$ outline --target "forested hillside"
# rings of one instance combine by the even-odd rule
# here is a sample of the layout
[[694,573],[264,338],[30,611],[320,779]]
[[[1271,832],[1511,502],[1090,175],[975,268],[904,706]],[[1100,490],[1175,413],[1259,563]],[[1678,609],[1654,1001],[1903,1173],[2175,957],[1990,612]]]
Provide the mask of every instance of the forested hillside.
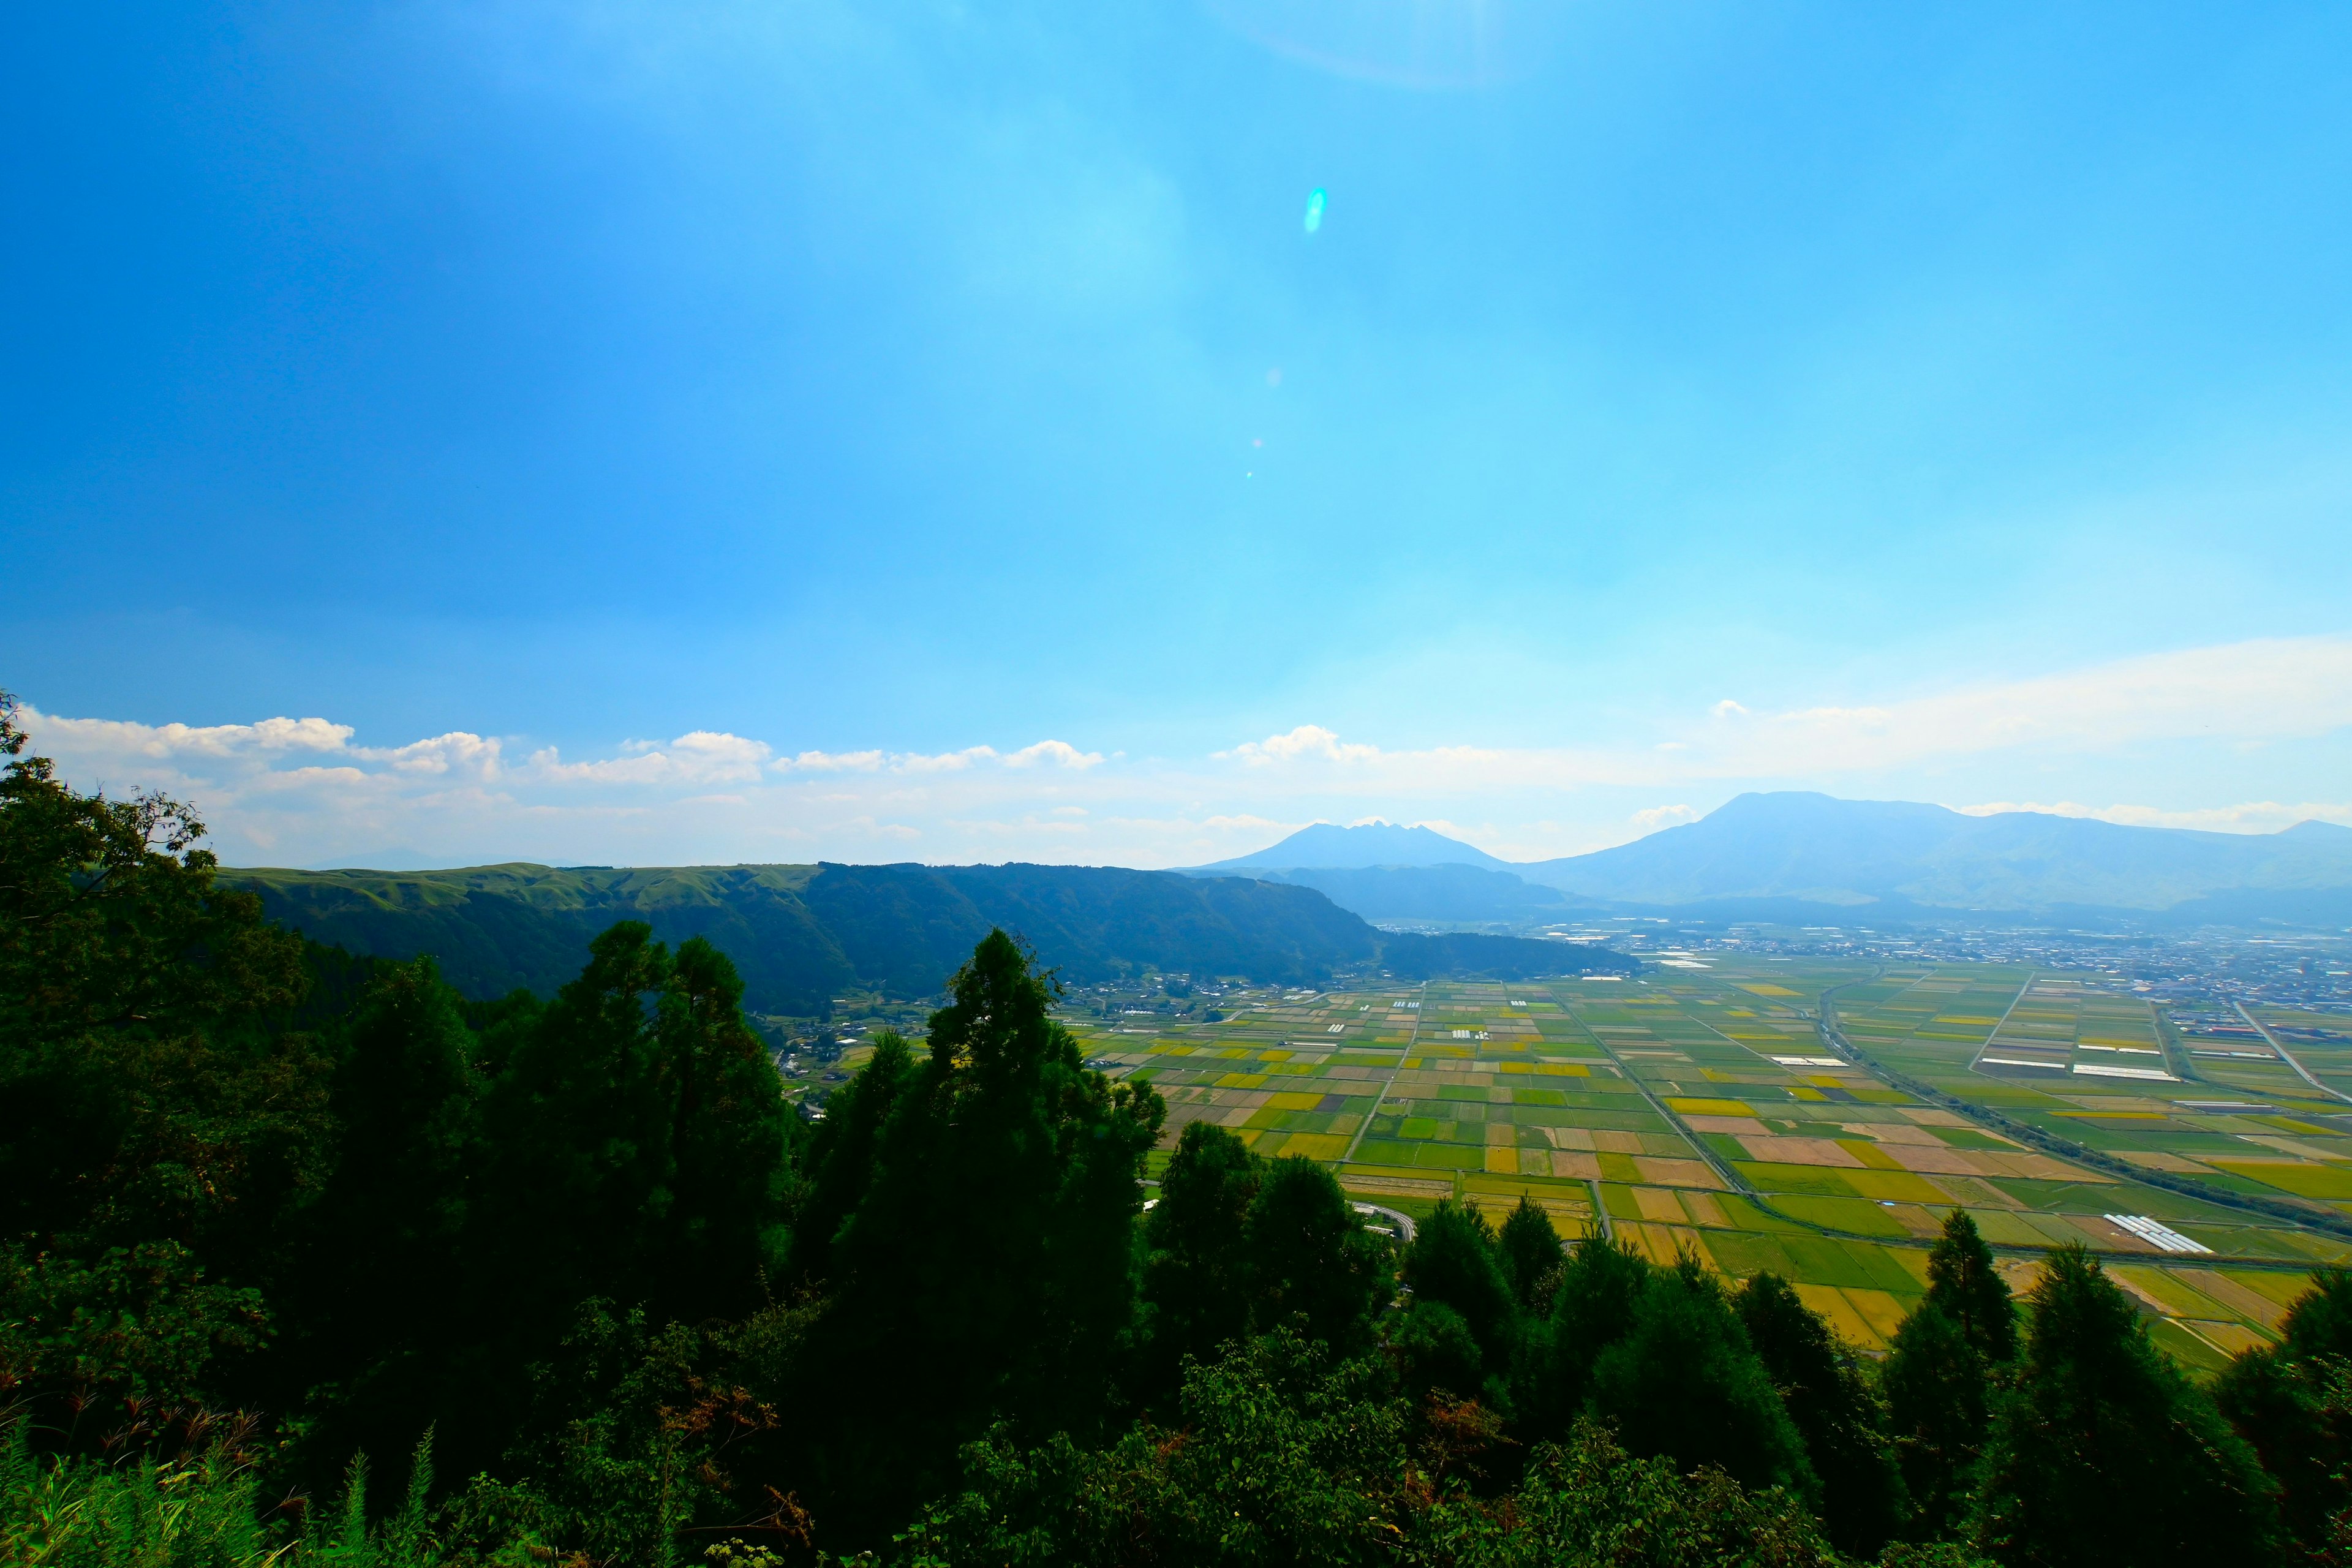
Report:
[[1152,1087],[1087,1070],[1023,948],[996,930],[970,948],[920,1047],[888,1035],[814,1125],[789,1110],[727,954],[698,935],[669,946],[639,921],[602,929],[555,994],[466,1009],[431,960],[358,962],[271,923],[256,896],[222,885],[186,807],[77,795],[24,747],[0,705],[0,1563],[416,1568],[708,1563],[752,1568],[855,1559],[912,1568],[1180,1564],[1528,1568],[1554,1563],[2213,1568],[2340,1561],[2352,1537],[2352,1276],[2323,1272],[2274,1346],[2250,1350],[2209,1390],[2157,1350],[2131,1300],[2080,1248],[2055,1249],[2021,1304],[1962,1210],[1929,1258],[1929,1288],[1880,1364],[1859,1356],[1773,1274],[1727,1280],[1688,1258],[1663,1266],[1598,1234],[1564,1239],[1526,1202],[1501,1221],[1443,1202],[1402,1247],[1367,1226],[1323,1164],[1256,1156],[1233,1130],[1195,1120],[1147,1186],[1165,1109]]
[[[1001,927],[1033,945],[1068,980],[1085,984],[1151,970],[1319,984],[1339,966],[1372,963],[1398,942],[1313,890],[1239,878],[1202,878],[1115,868],[1009,865],[995,867],[822,866],[603,869],[512,865],[435,872],[228,870],[223,882],[257,893],[267,915],[314,940],[358,953],[395,958],[434,954],[446,981],[468,996],[490,998],[519,987],[549,994],[574,972],[586,941],[617,920],[643,921],[667,942],[701,937],[726,951],[738,967],[751,1012],[818,1015],[845,988],[874,988],[906,998],[935,995],[982,935]],[[1476,953],[1477,970],[1524,973],[1631,971],[1631,963],[1615,954],[1523,941]],[[1398,953],[1418,977],[1444,961],[1444,952],[1406,938]]]

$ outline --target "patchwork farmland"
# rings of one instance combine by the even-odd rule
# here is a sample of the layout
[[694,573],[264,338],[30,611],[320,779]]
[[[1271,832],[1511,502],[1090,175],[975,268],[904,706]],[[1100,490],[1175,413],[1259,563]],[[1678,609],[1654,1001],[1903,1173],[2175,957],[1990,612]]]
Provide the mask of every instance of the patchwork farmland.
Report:
[[[1730,1276],[1779,1271],[1858,1345],[1879,1349],[1925,1289],[1926,1244],[1953,1206],[1970,1209],[2021,1286],[2049,1247],[2078,1241],[2097,1250],[2182,1362],[2210,1370],[2242,1347],[2267,1341],[2315,1264],[2352,1262],[2352,1137],[2328,1077],[2352,1095],[2352,1036],[2334,1015],[2249,1017],[2237,1036],[2182,1027],[2137,997],[2016,968],[1712,957],[1628,979],[1381,986],[1372,989],[1243,993],[1222,1023],[1067,1017],[1097,1065],[1154,1083],[1170,1106],[1166,1146],[1198,1118],[1232,1126],[1261,1153],[1301,1155],[1332,1165],[1353,1196],[1414,1214],[1453,1196],[1496,1214],[1530,1198],[1570,1237],[1596,1226],[1662,1260],[1686,1250]],[[2313,1081],[2282,1059],[2267,1035],[2284,1040]]]

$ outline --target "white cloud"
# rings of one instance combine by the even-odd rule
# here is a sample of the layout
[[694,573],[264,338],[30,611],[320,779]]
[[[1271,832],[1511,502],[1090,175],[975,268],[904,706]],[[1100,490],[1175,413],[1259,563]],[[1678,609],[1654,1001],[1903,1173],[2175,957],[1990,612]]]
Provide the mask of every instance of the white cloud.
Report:
[[[1265,847],[1309,821],[1419,821],[1526,859],[1581,851],[1693,818],[1742,788],[1819,788],[1855,797],[1930,799],[1955,792],[1954,778],[1991,779],[1982,795],[2027,794],[2001,781],[2030,778],[2046,810],[2126,823],[2266,832],[2307,817],[2352,823],[2352,805],[2286,803],[2327,788],[2286,782],[2274,759],[2300,756],[2303,778],[2351,777],[2352,637],[2318,637],[2200,647],[2031,678],[1737,712],[1645,731],[1629,723],[1580,745],[1534,743],[1391,748],[1310,723],[1191,758],[1137,758],[1055,738],[937,752],[795,749],[721,730],[698,730],[571,759],[546,746],[521,756],[513,741],[457,730],[401,744],[360,746],[352,726],[316,717],[192,728],[25,712],[35,743],[80,785],[164,789],[197,807],[230,864],[363,864],[372,852],[457,864],[522,858],[636,864],[897,857],[916,841],[929,860],[1028,858],[1101,864],[1196,864]],[[2131,786],[2141,776],[2163,782],[2165,806],[2082,803],[2149,798]]]
[[624,742],[622,757],[579,763],[563,763],[554,747],[532,753],[529,764],[535,776],[561,783],[638,785],[746,783],[757,781],[773,753],[766,743],[723,732],[697,730],[665,744],[643,742]]
[[935,755],[904,754],[893,757],[888,765],[897,771],[919,773],[963,771],[979,762],[996,760],[998,754],[992,747],[977,746]]
[[1051,764],[1085,771],[1105,762],[1102,752],[1086,752],[1062,741],[1047,739],[1007,753],[984,744],[940,753],[887,753],[875,750],[836,754],[807,750],[776,765],[781,770],[795,769],[806,772],[874,772],[886,770],[904,773],[957,773],[991,763],[1015,769]]
[[184,757],[222,759],[254,753],[300,751],[319,752],[342,751],[354,731],[352,726],[333,724],[321,718],[265,720],[254,724],[194,727],[175,722],[153,727],[131,721],[61,718],[26,708],[26,726],[47,744],[68,746],[87,754],[136,757],[161,761]]
[[1335,732],[1317,725],[1301,725],[1286,733],[1268,737],[1262,742],[1245,742],[1227,752],[1214,753],[1218,760],[1231,759],[1255,766],[1264,766],[1308,759],[1346,763],[1373,761],[1381,756],[1379,747],[1359,743],[1342,744]]
[[1799,765],[1824,768],[1888,767],[1928,758],[2053,744],[2081,752],[2164,739],[2260,740],[2313,736],[2352,724],[2352,637],[2255,640],[2142,657],[2077,670],[1868,705],[1816,707],[1774,714],[1744,731],[1742,740],[1717,755],[1731,770],[1768,773]]
[[1726,699],[1712,705],[1708,710],[1713,717],[1719,719],[1748,716],[1749,710],[1736,700]]
[[1003,759],[1006,766],[1027,767],[1047,763],[1082,770],[1095,767],[1102,763],[1104,758],[1100,752],[1082,752],[1066,742],[1056,740],[1045,740],[1011,753]]
[[[486,779],[498,776],[501,767],[501,743],[496,739],[486,739],[469,732],[453,731],[446,734],[385,750],[357,748],[352,753],[366,760],[389,763],[396,771],[405,773],[440,775],[472,773]],[[350,727],[336,726],[349,734]]]
[[793,768],[813,772],[874,772],[884,766],[885,755],[881,751],[868,751],[843,753],[828,753],[819,751],[804,751],[790,760],[777,764],[781,768]]

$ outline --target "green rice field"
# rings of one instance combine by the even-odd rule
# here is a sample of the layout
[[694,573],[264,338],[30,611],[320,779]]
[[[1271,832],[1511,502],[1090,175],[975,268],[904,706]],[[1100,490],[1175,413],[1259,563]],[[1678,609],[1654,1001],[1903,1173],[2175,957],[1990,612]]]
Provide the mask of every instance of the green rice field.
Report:
[[[2049,1247],[2077,1241],[2100,1252],[2178,1359],[2205,1370],[2269,1338],[2315,1264],[2352,1264],[2352,1019],[2262,1014],[2238,1036],[2185,1033],[2146,1000],[2064,976],[1990,966],[1884,965],[1712,954],[1630,978],[1406,985],[1326,992],[1250,991],[1219,1024],[1067,1017],[1093,1060],[1156,1087],[1168,1102],[1167,1147],[1191,1120],[1214,1119],[1267,1155],[1302,1155],[1329,1164],[1357,1199],[1420,1213],[1451,1196],[1496,1212],[1531,1198],[1571,1237],[1595,1226],[1663,1260],[1686,1249],[1732,1277],[1776,1270],[1857,1345],[1878,1350],[1925,1289],[1926,1246],[1951,1208],[1969,1208],[2021,1287]],[[1845,1053],[1816,1026],[1826,993]],[[2266,1029],[2324,1086],[2306,1081],[2271,1047]],[[2095,1152],[2071,1159],[2035,1134]]]

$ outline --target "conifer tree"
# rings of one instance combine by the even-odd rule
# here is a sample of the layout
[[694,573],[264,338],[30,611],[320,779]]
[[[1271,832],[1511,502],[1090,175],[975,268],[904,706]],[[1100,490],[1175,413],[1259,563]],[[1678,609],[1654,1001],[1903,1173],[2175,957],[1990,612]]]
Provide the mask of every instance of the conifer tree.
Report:
[[679,945],[660,1000],[654,1037],[665,1097],[672,1106],[667,1163],[672,1192],[667,1227],[654,1264],[677,1290],[655,1289],[646,1299],[684,1321],[744,1314],[761,1300],[761,1281],[780,1278],[787,1263],[790,1236],[785,1221],[793,1174],[790,1157],[803,1126],[783,1102],[782,1083],[769,1051],[745,1022],[740,1005],[744,986],[730,959],[698,936]]
[[877,1144],[871,1181],[833,1245],[834,1295],[811,1350],[813,1473],[848,1540],[866,1539],[949,1483],[956,1448],[1002,1416],[1039,1436],[1060,1428],[1090,1438],[1107,1412],[1109,1375],[1126,1348],[1134,1308],[1135,1237],[1142,1160],[1157,1137],[1164,1107],[1149,1086],[1113,1085],[1083,1067],[1076,1042],[1051,1020],[1049,982],[1004,932],[992,931],[951,982],[951,1003],[931,1016],[929,1060],[898,1096]]
[[1801,1436],[1720,1283],[1695,1258],[1685,1254],[1671,1269],[1657,1269],[1634,1299],[1627,1330],[1599,1354],[1592,1368],[1593,1412],[1616,1425],[1627,1449],[1640,1458],[1665,1454],[1685,1470],[1715,1465],[1748,1487],[1781,1485],[1817,1503],[1819,1489]]
[[829,1278],[833,1244],[839,1231],[871,1184],[877,1145],[901,1093],[916,1079],[916,1065],[906,1040],[894,1030],[877,1035],[873,1052],[849,1083],[833,1093],[824,1104],[824,1113],[807,1146],[804,1169],[808,1186],[793,1230],[792,1275],[803,1284],[821,1284]]
[[492,1090],[485,1112],[491,1155],[480,1223],[471,1239],[482,1279],[496,1280],[518,1330],[538,1343],[562,1331],[580,1300],[599,1296],[635,1305],[667,1285],[656,1268],[675,1194],[669,1124],[674,1111],[656,1038],[653,1003],[671,979],[670,956],[644,922],[620,922],[593,940],[589,963],[544,1012]]
[[1951,1538],[1962,1526],[1970,1478],[1989,1429],[1991,1394],[1990,1369],[1958,1325],[1933,1303],[1922,1302],[1898,1326],[1881,1373],[1889,1421],[1912,1512],[1911,1533],[1925,1539]]
[[1766,1271],[1749,1279],[1736,1295],[1738,1317],[1805,1445],[1809,1459],[1822,1484],[1822,1515],[1827,1533],[1840,1550],[1858,1558],[1872,1558],[1903,1526],[1906,1510],[1903,1484],[1885,1433],[1884,1413],[1852,1349],[1840,1342],[1822,1317],[1807,1308],[1786,1279]]
[[1563,1260],[1562,1244],[1549,1215],[1524,1194],[1498,1230],[1499,1258],[1521,1311],[1534,1318],[1548,1317]]
[[1338,1357],[1350,1356],[1369,1346],[1372,1314],[1388,1300],[1387,1251],[1384,1242],[1365,1228],[1331,1173],[1314,1160],[1285,1155],[1268,1164],[1244,1215],[1241,1247],[1255,1326],[1261,1331],[1294,1326]]
[[1533,1435],[1549,1437],[1563,1437],[1592,1398],[1594,1369],[1601,1354],[1631,1331],[1638,1300],[1651,1282],[1654,1271],[1646,1259],[1627,1244],[1605,1237],[1597,1228],[1589,1232],[1568,1252],[1555,1292],[1546,1342],[1524,1382],[1519,1413]]
[[1989,1432],[1991,1392],[2015,1352],[2015,1304],[1990,1251],[1969,1214],[1957,1208],[1948,1216],[1928,1258],[1929,1290],[1895,1332],[1881,1378],[1888,1406],[1888,1430],[1893,1436],[1912,1512],[1912,1534],[1947,1538],[1958,1529],[1971,1475]]
[[1160,1179],[1159,1197],[1145,1218],[1146,1261],[1141,1289],[1150,1317],[1140,1395],[1155,1405],[1174,1397],[1185,1356],[1206,1362],[1216,1359],[1224,1344],[1250,1331],[1251,1293],[1243,1245],[1244,1228],[1261,1182],[1263,1163],[1232,1131],[1204,1119],[1187,1123]]
[[477,1041],[430,956],[376,967],[341,1037],[331,1102],[341,1134],[337,1163],[316,1215],[299,1290],[297,1331],[287,1349],[315,1389],[308,1448],[322,1468],[339,1468],[352,1452],[398,1453],[434,1422],[445,1388],[447,1346],[469,1328],[457,1317],[452,1284],[459,1277],[478,1144],[479,1083],[473,1059]]
[[[1518,1335],[1518,1312],[1493,1227],[1475,1206],[1446,1199],[1419,1226],[1404,1258],[1403,1280],[1412,1289],[1416,1313],[1423,1304],[1439,1304],[1459,1317],[1478,1347],[1482,1366],[1488,1378],[1507,1374]],[[1478,1395],[1480,1388],[1456,1388],[1451,1391],[1465,1397]]]
[[2001,1563],[2043,1568],[2229,1568],[2271,1562],[2275,1525],[2266,1479],[2248,1446],[2222,1422],[2210,1400],[2156,1347],[2132,1302],[2080,1247],[2053,1253],[2032,1295],[2029,1334],[2014,1383],[1999,1396],[1972,1525],[1979,1547]]
[[2352,1509],[2352,1271],[2321,1270],[2284,1320],[2280,1344],[2249,1349],[2235,1358],[2214,1385],[2215,1401],[2225,1418],[2253,1447],[2266,1471],[2279,1482],[2282,1525],[2304,1551],[2317,1560],[2341,1546],[2336,1521]]
[[1987,1363],[2006,1363],[2016,1351],[2015,1307],[2011,1290],[2000,1273],[1992,1254],[1968,1211],[1956,1207],[1948,1216],[1928,1258],[1929,1286],[1927,1300],[1951,1320]]

